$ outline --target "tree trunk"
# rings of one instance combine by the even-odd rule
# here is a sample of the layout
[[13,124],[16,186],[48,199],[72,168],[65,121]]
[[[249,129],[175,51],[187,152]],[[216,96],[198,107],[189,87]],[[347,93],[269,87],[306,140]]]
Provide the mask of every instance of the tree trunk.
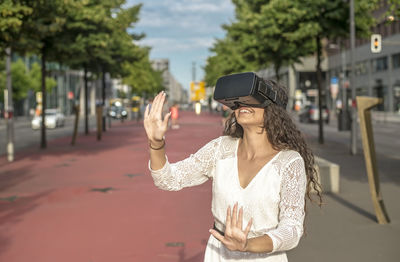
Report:
[[85,134],[88,135],[89,133],[88,115],[88,87],[87,70],[87,66],[84,66],[84,101],[85,119]]
[[276,80],[278,83],[280,80],[280,76],[279,75],[280,67],[282,66],[278,65],[274,65],[275,74]]
[[317,62],[316,69],[317,77],[318,97],[319,118],[318,122],[319,126],[319,142],[320,144],[324,144],[323,128],[322,109],[322,82],[321,61],[321,53],[322,55],[321,46],[321,41],[320,36],[316,36],[317,52]]
[[42,73],[41,77],[42,85],[41,89],[42,93],[42,110],[41,134],[41,148],[43,148],[43,149],[47,147],[46,136],[45,114],[46,106],[47,106],[46,99],[47,94],[46,91],[46,80],[45,82],[46,76],[46,51],[44,46],[42,49],[42,57],[41,61],[42,65],[41,69]]

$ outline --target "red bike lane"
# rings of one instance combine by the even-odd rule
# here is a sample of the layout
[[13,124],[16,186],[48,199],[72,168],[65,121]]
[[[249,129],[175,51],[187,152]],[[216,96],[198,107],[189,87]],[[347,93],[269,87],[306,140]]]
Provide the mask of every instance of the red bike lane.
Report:
[[[27,149],[17,154],[15,163],[7,163],[5,156],[0,156],[0,261],[61,261],[170,261],[189,262],[202,261],[206,243],[209,236],[208,229],[212,226],[211,203],[211,182],[176,192],[168,192],[160,190],[154,186],[147,167],[148,161],[148,144],[142,124],[128,121],[114,126],[105,133],[102,141],[96,141],[94,132],[88,136],[79,136],[75,147],[69,145],[70,137],[61,138],[50,142],[47,150],[40,150],[35,148]],[[183,159],[222,133],[221,116],[205,113],[198,117],[192,112],[181,112],[179,121],[180,129],[169,130],[166,136],[167,154],[171,162]]]

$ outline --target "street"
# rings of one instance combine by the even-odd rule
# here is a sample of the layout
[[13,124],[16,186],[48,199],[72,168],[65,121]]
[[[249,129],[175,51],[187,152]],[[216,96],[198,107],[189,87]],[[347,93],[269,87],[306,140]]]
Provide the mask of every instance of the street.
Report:
[[[30,120],[21,117],[21,118],[14,122],[14,148],[16,152],[24,148],[31,146],[40,146],[40,139],[41,133],[40,129],[38,130],[32,130]],[[74,116],[68,116],[65,120],[65,126],[52,129],[46,129],[47,142],[57,138],[68,136],[72,138],[74,123]],[[5,120],[2,120],[0,126],[0,155],[4,155],[6,153],[7,135],[7,131],[6,127]],[[90,116],[89,119],[89,130],[92,132],[96,132],[96,120],[94,116]],[[84,133],[84,118],[80,116],[80,120],[78,132],[80,134]],[[116,123],[121,122],[118,120],[112,120],[112,123]],[[107,128],[109,123],[107,119]]]
[[[148,166],[147,140],[141,123],[128,121],[115,123],[105,134],[102,141],[96,141],[94,132],[87,136],[80,133],[76,147],[69,146],[70,136],[53,139],[46,150],[41,150],[35,145],[17,151],[15,163],[8,163],[4,155],[0,157],[0,261],[18,262],[23,261],[97,261],[146,261],[201,262],[209,235],[208,231],[213,222],[210,206],[211,202],[211,182],[176,192],[168,192],[157,189],[149,175]],[[398,173],[400,163],[397,159],[378,153],[378,160],[383,198],[391,221],[390,225],[377,225],[371,201],[362,152],[352,157],[348,153],[346,134],[335,136],[334,128],[326,127],[326,144],[319,145],[316,138],[317,124],[302,124],[300,129],[307,130],[305,135],[316,155],[341,165],[340,194],[325,194],[322,209],[309,202],[304,237],[297,248],[288,252],[289,261],[307,262],[312,261],[397,261],[400,254],[396,244],[400,241],[400,210],[398,206],[400,183]],[[197,116],[192,112],[182,112],[178,130],[168,130],[166,137],[167,158],[172,162],[186,158],[212,139],[221,135],[222,129],[219,115],[204,114]]]
[[[375,147],[377,154],[382,155],[388,158],[400,160],[400,141],[399,137],[400,133],[400,123],[392,123],[388,122],[384,123],[380,122],[372,122],[375,143]],[[350,152],[350,131],[338,131],[337,125],[336,118],[332,119],[328,125],[324,123],[323,130],[324,128],[324,139],[327,141],[338,143],[343,145],[349,147],[349,154]],[[318,136],[318,123],[309,124],[303,123],[298,123],[301,130],[309,135],[316,137]],[[358,153],[362,152],[362,144],[360,131],[359,124],[357,127],[357,141]],[[293,118],[296,120],[296,117]]]
[[[400,131],[400,123],[384,123],[374,122],[373,127],[376,151],[378,155],[384,156],[390,159],[400,160],[400,141],[399,137]],[[19,150],[25,147],[35,145],[39,146],[40,142],[40,130],[32,130],[29,121],[22,119],[15,124],[15,149]],[[326,141],[338,143],[350,147],[350,131],[338,131],[335,117],[329,124],[324,124],[324,137]],[[50,141],[55,138],[67,136],[72,136],[74,118],[71,116],[66,118],[66,122],[64,127],[53,129],[47,129],[46,132],[48,140]],[[318,134],[318,123],[298,123],[296,115],[293,118],[298,124],[302,131],[316,138]],[[6,153],[6,140],[7,139],[5,122],[4,120],[0,126],[0,156]],[[90,128],[94,133],[96,126],[95,118],[91,117],[89,121]],[[362,152],[362,144],[358,126],[358,139],[357,143],[358,147],[358,152]],[[81,116],[80,120],[79,129],[80,134],[84,132],[84,120]],[[112,123],[116,123],[121,122],[118,120],[112,120]]]

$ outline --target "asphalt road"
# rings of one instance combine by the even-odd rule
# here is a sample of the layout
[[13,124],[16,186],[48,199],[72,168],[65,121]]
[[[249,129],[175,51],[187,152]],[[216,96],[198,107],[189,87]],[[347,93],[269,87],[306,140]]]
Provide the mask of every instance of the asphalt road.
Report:
[[[374,122],[373,127],[376,153],[392,159],[400,160],[400,123],[384,123]],[[16,121],[15,122],[15,150],[17,151],[23,148],[33,146],[40,146],[40,130],[32,130],[30,126],[30,121],[21,119]],[[338,131],[336,123],[336,119],[333,119],[328,125],[324,123],[324,139],[327,141],[339,143],[349,148],[350,153],[350,131]],[[74,117],[67,117],[66,120],[65,126],[55,129],[47,129],[47,140],[50,141],[56,138],[68,136],[72,136],[73,125]],[[297,123],[301,130],[309,136],[318,137],[318,123]],[[0,155],[6,154],[6,142],[7,136],[6,132],[5,121],[2,121],[0,125]],[[89,121],[89,125],[91,132],[95,131],[96,125],[95,118],[91,117]],[[358,152],[362,152],[362,143],[358,126],[358,133],[359,135],[357,143],[358,148]],[[84,133],[84,120],[81,118],[79,126],[79,133]],[[294,116],[294,121],[298,118]],[[113,120],[112,122],[119,121],[117,120]]]
[[[27,147],[31,147],[40,146],[40,139],[41,133],[40,129],[38,130],[32,130],[31,125],[29,120],[22,118],[14,121],[14,148],[16,152],[22,149]],[[74,122],[74,116],[67,116],[64,127],[59,127],[55,129],[46,129],[47,142],[57,138],[69,136],[72,138]],[[6,124],[3,119],[0,123],[0,155],[6,154],[7,133]],[[96,125],[96,121],[94,115],[89,118],[89,132],[95,132]],[[80,121],[78,129],[78,133],[84,133],[84,119],[80,117]],[[120,120],[112,120],[112,123]],[[107,128],[109,123],[107,121]]]
[[[372,122],[373,130],[376,153],[382,156],[397,160],[400,160],[400,123],[390,123]],[[328,142],[333,142],[341,144],[346,147],[348,147],[349,153],[350,155],[350,131],[338,131],[336,123],[336,118],[327,125],[325,122],[323,127],[324,133],[324,140]],[[318,123],[298,123],[298,125],[303,132],[309,136],[318,137]],[[357,143],[358,153],[362,153],[362,144],[360,131],[357,125],[357,132],[358,136]],[[296,117],[293,118],[296,120]]]

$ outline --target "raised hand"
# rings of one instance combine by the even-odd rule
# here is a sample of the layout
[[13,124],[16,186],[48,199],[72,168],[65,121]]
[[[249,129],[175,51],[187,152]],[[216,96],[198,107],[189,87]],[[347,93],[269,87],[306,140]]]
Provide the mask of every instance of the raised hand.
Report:
[[229,206],[227,210],[225,234],[223,236],[214,229],[210,229],[210,233],[216,238],[222,242],[229,250],[234,251],[246,251],[248,240],[247,238],[252,224],[252,218],[248,223],[245,229],[246,230],[242,230],[243,216],[243,207],[239,209],[239,214],[237,213],[238,205],[237,203],[233,206],[233,211],[231,215],[231,209]]
[[166,95],[164,91],[161,91],[154,99],[151,108],[147,105],[144,115],[144,124],[145,130],[149,140],[153,142],[158,142],[162,140],[167,130],[168,126],[168,120],[170,116],[170,113],[166,114],[162,120],[162,109],[165,101]]

